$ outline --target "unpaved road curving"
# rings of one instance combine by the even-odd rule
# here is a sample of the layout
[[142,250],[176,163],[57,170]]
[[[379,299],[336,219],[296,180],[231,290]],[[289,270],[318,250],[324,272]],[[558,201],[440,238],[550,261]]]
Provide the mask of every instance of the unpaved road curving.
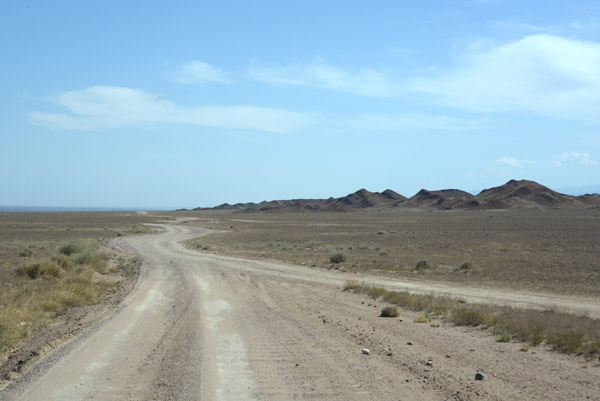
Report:
[[[399,319],[378,318],[382,305],[372,305],[362,296],[340,291],[340,285],[350,276],[301,267],[202,254],[183,248],[180,241],[206,233],[203,229],[178,225],[162,225],[165,231],[160,234],[118,239],[114,244],[136,252],[144,259],[141,277],[136,287],[112,315],[48,356],[0,393],[0,400],[428,400],[553,400],[600,399],[600,365],[597,360],[585,364],[582,358],[561,355],[541,347],[530,352],[520,352],[521,343],[495,343],[492,335],[480,330],[442,325],[438,328],[414,323],[414,313],[402,311]],[[600,303],[580,300],[560,300],[530,295],[484,292],[473,289],[459,291],[448,287],[395,283],[392,287],[451,293],[470,299],[541,305],[553,303],[599,315]],[[361,279],[378,285],[382,279],[365,277]],[[485,376],[483,381],[474,381],[477,371]],[[364,347],[370,350],[369,356],[360,352]]]

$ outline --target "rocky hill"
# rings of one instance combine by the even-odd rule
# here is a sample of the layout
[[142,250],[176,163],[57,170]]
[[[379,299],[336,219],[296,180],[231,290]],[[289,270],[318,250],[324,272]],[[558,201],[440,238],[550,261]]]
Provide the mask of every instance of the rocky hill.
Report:
[[343,212],[376,208],[380,209],[391,208],[408,208],[438,210],[465,209],[469,210],[488,209],[523,209],[527,208],[548,209],[600,208],[600,194],[590,194],[579,196],[573,196],[559,193],[533,181],[523,180],[511,180],[505,184],[497,187],[485,189],[476,195],[457,189],[447,189],[431,191],[423,189],[416,194],[409,198],[389,189],[382,192],[373,192],[363,189],[339,198],[317,199],[300,199],[265,201],[258,203],[239,203],[232,205],[226,203],[212,208],[197,208],[193,210],[232,210],[242,212],[283,212],[287,211],[306,212],[324,211]]

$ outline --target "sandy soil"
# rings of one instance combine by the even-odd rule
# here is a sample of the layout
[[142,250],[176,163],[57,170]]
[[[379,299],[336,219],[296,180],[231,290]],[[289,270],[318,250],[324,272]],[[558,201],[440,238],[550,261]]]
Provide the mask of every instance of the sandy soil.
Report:
[[[492,335],[478,329],[467,329],[436,322],[442,327],[413,323],[415,314],[403,310],[399,319],[378,318],[382,305],[355,294],[341,291],[341,285],[349,275],[294,266],[201,254],[184,248],[179,242],[208,231],[188,226],[165,225],[163,234],[121,238],[113,242],[113,246],[135,251],[143,258],[142,273],[136,287],[112,315],[46,357],[0,393],[0,400],[278,400],[304,399],[325,400],[557,400],[600,399],[600,364],[596,361],[586,364],[582,358],[562,355],[540,347],[521,353],[519,343],[496,343]],[[418,290],[452,292],[470,299],[493,299],[503,302],[547,304],[551,299],[524,294],[486,294],[473,289],[432,288],[423,283],[397,283],[395,287],[420,286]],[[598,312],[600,304],[583,300],[562,299],[552,301],[570,308]],[[364,276],[364,281],[377,283],[381,279]],[[475,373],[482,373],[484,380],[475,380]],[[363,354],[362,348],[369,348],[369,355]]]

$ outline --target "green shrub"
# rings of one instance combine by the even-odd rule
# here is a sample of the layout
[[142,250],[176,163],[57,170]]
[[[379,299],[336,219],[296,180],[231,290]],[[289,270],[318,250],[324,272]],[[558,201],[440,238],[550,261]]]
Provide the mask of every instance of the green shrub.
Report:
[[347,256],[344,253],[340,252],[336,252],[330,255],[330,262],[336,264],[344,262],[347,260]]
[[430,267],[430,266],[427,261],[423,260],[417,263],[415,267],[416,270],[420,270],[429,269]]
[[385,307],[381,310],[380,317],[398,317],[399,315],[398,311],[396,307],[388,306],[386,307]]
[[59,250],[60,253],[69,256],[76,253],[80,251],[80,247],[72,243],[68,244],[66,244],[60,247]]
[[500,342],[510,342],[512,339],[513,338],[512,335],[506,332],[503,332],[501,336],[495,341]]

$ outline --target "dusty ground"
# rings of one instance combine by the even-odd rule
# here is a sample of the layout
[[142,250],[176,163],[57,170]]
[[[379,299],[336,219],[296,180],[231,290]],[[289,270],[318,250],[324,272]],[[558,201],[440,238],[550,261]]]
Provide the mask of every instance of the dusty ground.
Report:
[[[586,362],[583,358],[563,355],[541,347],[523,353],[519,343],[498,343],[485,331],[448,326],[440,321],[441,327],[413,323],[415,314],[403,310],[399,319],[378,318],[382,305],[355,294],[341,291],[339,284],[349,276],[345,273],[203,254],[185,248],[178,242],[201,234],[203,229],[165,224],[164,234],[116,239],[113,246],[136,251],[143,259],[142,274],[137,286],[112,315],[47,357],[0,393],[1,400],[49,400],[116,399],[160,400],[177,399],[202,400],[279,400],[302,399],[335,400],[443,400],[451,399],[530,400],[600,399],[600,365],[597,360]],[[485,380],[475,381],[475,373],[482,373]],[[364,347],[370,350],[369,356],[360,352]],[[466,296],[478,296],[465,288]],[[598,303],[591,303],[590,308],[598,310]]]
[[[196,242],[197,246],[216,253],[261,259],[269,259],[324,268],[337,268],[352,272],[362,272],[389,277],[399,277],[460,284],[469,284],[481,287],[513,289],[596,297],[600,296],[600,213],[597,209],[583,210],[567,210],[455,211],[433,212],[410,210],[390,210],[344,213],[244,213],[188,212],[182,215],[197,217],[195,224],[230,231],[224,234],[207,237]],[[344,252],[348,261],[334,266],[328,261],[332,252]],[[415,266],[420,261],[427,261],[431,268],[417,271]],[[459,269],[467,262],[468,269]]]

